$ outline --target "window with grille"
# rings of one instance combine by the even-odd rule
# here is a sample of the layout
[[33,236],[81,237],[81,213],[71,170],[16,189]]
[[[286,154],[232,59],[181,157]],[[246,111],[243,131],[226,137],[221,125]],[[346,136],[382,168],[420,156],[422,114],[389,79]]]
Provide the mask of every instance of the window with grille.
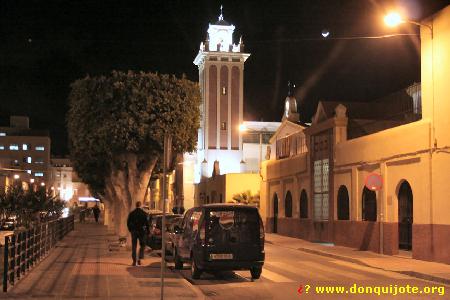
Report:
[[329,159],[323,159],[314,161],[314,206],[314,219],[320,221],[324,221],[328,220],[329,216]]

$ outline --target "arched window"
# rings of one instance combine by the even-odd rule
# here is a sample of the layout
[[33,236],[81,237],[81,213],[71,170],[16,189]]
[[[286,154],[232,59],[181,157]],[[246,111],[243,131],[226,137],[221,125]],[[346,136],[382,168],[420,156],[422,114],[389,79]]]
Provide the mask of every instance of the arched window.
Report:
[[338,220],[349,220],[349,197],[347,188],[343,185],[341,185],[338,191],[337,206],[337,210]]
[[300,200],[300,218],[308,218],[308,200],[306,191],[304,189],[301,191]]
[[285,199],[285,217],[292,217],[292,196],[289,190],[286,194]]
[[364,188],[362,196],[362,219],[365,221],[376,221],[377,219],[377,211],[376,194],[375,192],[370,190],[365,187]]

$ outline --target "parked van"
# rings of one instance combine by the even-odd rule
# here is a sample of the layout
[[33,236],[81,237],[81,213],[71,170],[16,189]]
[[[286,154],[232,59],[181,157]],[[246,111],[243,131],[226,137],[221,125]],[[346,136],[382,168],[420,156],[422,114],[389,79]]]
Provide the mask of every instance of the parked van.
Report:
[[256,207],[237,204],[209,204],[199,207],[194,207],[186,212],[181,227],[175,228],[176,234],[180,235],[176,240],[174,259],[176,269],[182,269],[183,263],[187,262],[191,263],[192,278],[198,279],[203,271],[236,270],[249,270],[253,279],[260,277],[265,258],[264,245],[264,230],[262,220]]

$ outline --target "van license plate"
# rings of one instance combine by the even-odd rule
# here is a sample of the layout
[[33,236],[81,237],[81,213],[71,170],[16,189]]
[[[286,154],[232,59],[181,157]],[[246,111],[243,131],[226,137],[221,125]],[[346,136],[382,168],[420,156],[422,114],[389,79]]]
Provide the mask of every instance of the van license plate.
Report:
[[223,259],[233,259],[233,254],[210,254],[210,258],[213,259],[218,259],[216,260]]

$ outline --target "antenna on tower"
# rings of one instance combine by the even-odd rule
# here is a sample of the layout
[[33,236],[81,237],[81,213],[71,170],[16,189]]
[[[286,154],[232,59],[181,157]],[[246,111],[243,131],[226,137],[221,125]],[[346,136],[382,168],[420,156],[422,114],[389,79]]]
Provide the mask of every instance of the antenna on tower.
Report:
[[218,19],[220,20],[218,21],[222,21],[223,19],[223,5],[221,5],[220,8],[220,14]]

